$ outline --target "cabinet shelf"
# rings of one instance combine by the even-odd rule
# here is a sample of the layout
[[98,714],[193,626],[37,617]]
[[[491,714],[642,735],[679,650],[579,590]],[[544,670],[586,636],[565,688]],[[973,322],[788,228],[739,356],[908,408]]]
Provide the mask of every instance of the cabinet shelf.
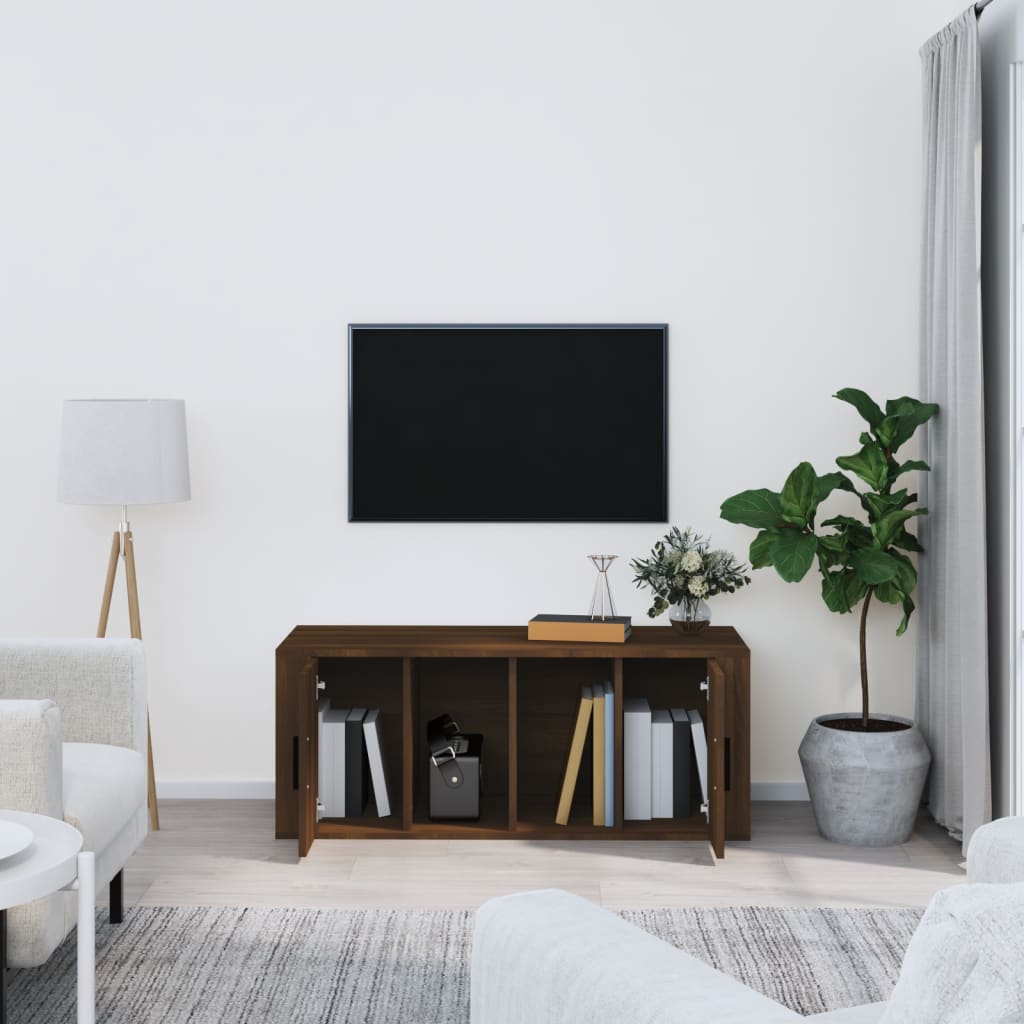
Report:
[[[276,651],[276,836],[297,839],[301,857],[316,838],[471,838],[707,840],[721,857],[725,841],[750,838],[749,725],[749,650],[732,627],[712,627],[695,636],[682,636],[668,627],[636,627],[627,643],[611,644],[527,641],[525,627],[299,627],[284,640]],[[709,735],[709,816],[696,811],[683,820],[623,821],[622,701],[633,696],[646,696],[653,706],[700,708]],[[390,769],[392,816],[316,819],[316,706],[325,693],[335,707],[375,707],[381,709],[385,761]],[[615,695],[615,826],[593,826],[588,772],[582,771],[568,826],[555,825],[554,816],[580,686],[612,683]],[[483,733],[483,794],[479,821],[431,821],[428,816],[426,722],[442,713],[450,713],[466,732]],[[582,764],[589,764],[590,737]]]

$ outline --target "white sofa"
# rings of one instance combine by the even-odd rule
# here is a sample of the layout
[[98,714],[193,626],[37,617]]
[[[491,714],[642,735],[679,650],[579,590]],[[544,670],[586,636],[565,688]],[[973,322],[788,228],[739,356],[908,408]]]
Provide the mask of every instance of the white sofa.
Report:
[[[65,820],[83,832],[84,849],[95,853],[96,886],[111,884],[111,916],[116,922],[120,916],[123,866],[147,834],[147,688],[145,660],[140,640],[74,640],[0,640],[0,808],[42,814]],[[44,963],[77,923],[77,903],[72,894],[58,894],[8,911],[8,966],[31,967]]]
[[476,914],[471,963],[471,1024],[683,1024],[772,1024],[805,1020],[833,1024],[1022,1024],[1024,1020],[1024,818],[1010,818],[991,823],[976,832],[968,852],[968,882],[937,893],[914,934],[889,1001],[803,1017],[590,902],[558,890],[522,893],[489,900]]

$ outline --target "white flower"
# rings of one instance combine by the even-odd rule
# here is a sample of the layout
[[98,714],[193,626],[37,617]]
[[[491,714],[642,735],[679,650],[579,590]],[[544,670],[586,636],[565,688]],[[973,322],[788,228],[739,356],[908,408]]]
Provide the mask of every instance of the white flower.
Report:
[[700,555],[697,551],[692,550],[684,552],[680,559],[680,567],[684,572],[691,573],[698,571],[702,568],[702,560]]
[[691,595],[698,598],[702,598],[708,595],[708,585],[706,579],[702,576],[695,576],[688,581],[688,589]]

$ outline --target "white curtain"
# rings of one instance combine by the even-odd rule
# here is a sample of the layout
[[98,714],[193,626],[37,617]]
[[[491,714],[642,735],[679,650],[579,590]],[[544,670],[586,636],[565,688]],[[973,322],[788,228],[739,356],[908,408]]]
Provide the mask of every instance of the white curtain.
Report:
[[972,6],[922,47],[924,90],[924,209],[921,302],[921,399],[939,403],[940,414],[925,427],[921,454],[933,470],[921,474],[920,498],[931,514],[917,520],[925,552],[920,559],[917,719],[934,756],[927,797],[933,817],[967,845],[975,829],[991,818],[987,636],[984,432],[980,276],[981,92],[977,17]]

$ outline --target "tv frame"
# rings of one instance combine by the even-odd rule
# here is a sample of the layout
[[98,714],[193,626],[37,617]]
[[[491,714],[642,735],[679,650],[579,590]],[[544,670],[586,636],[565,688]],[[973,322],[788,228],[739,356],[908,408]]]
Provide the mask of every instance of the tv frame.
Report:
[[[347,334],[348,407],[347,412],[347,486],[348,523],[536,523],[668,523],[669,471],[668,447],[669,441],[668,367],[669,323],[643,322],[625,323],[349,323]],[[609,518],[605,516],[581,517],[552,516],[542,518],[453,516],[422,518],[407,518],[372,516],[355,517],[353,505],[353,346],[353,331],[394,330],[535,330],[614,330],[643,329],[660,331],[662,348],[662,455],[661,478],[663,482],[662,505],[657,519]]]

